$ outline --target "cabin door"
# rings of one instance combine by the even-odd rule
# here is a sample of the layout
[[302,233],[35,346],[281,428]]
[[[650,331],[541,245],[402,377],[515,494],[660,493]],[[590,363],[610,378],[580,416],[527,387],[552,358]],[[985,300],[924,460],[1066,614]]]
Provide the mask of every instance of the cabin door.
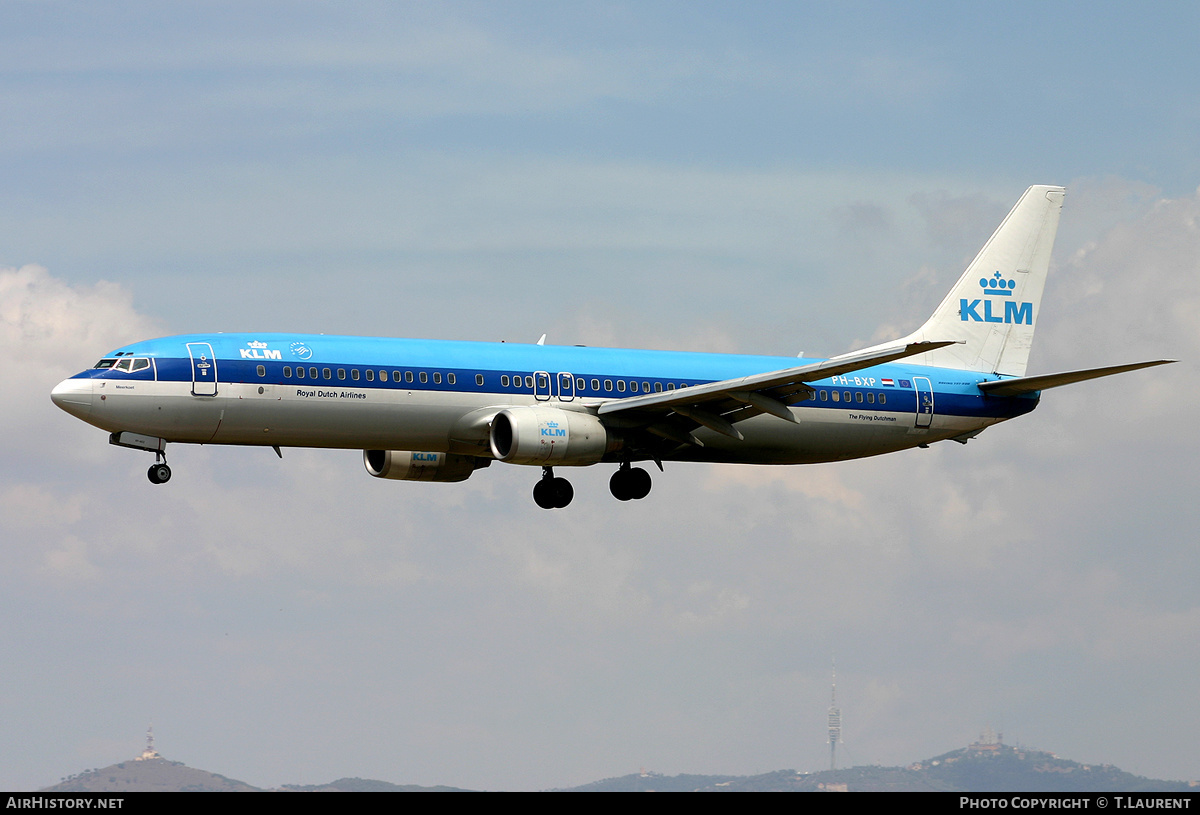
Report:
[[217,396],[217,369],[215,357],[210,343],[187,343],[187,348],[190,356],[193,377],[192,394],[196,396]]
[[533,373],[534,383],[534,397],[539,401],[548,401],[551,397],[551,377],[549,373],[545,371],[537,371]]
[[916,411],[916,428],[927,428],[931,426],[934,410],[934,397],[930,380],[926,377],[913,377],[913,383],[917,398]]
[[557,374],[558,390],[558,397],[560,401],[572,401],[575,396],[575,381],[572,373],[566,372],[561,372]]

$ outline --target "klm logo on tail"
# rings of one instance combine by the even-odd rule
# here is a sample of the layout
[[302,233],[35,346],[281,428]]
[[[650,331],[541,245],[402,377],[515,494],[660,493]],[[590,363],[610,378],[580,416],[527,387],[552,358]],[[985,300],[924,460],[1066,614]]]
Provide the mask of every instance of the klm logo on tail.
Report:
[[[959,311],[960,321],[1033,325],[1033,303],[1005,300],[1003,316],[993,313],[993,299],[971,299],[961,298]],[[982,278],[978,281],[985,295],[1007,297],[1011,297],[1017,281],[1010,279],[1004,280],[1000,272],[996,271],[991,279]],[[981,304],[983,308],[982,316],[978,310]]]

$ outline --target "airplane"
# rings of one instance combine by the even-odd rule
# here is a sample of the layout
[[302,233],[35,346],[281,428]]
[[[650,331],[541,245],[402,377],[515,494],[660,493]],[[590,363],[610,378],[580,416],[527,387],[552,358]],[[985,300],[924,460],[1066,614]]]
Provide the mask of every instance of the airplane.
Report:
[[1034,185],[1026,191],[925,324],[904,338],[824,360],[547,345],[490,343],[272,333],[194,334],[137,342],[112,351],[92,367],[56,385],[50,397],[63,410],[110,433],[109,443],[156,454],[147,478],[158,485],[171,479],[165,451],[168,443],[270,446],[282,458],[282,447],[361,449],[367,473],[379,479],[459,483],[495,461],[543,468],[532,494],[539,508],[563,508],[572,502],[574,487],[553,468],[614,463],[609,491],[620,501],[644,499],[651,491],[651,475],[636,463],[678,461],[759,464],[800,464],[855,459],[953,440],[964,444],[992,425],[1029,413],[1049,388],[1173,362],[1167,359],[1034,376],[1025,373],[1066,188]]

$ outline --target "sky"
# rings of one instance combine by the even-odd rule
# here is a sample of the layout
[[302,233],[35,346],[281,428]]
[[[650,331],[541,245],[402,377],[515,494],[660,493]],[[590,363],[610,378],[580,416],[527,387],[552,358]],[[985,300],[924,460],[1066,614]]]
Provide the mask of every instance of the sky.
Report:
[[[0,5],[0,361],[6,432],[0,436],[0,789],[33,789],[138,755],[150,723],[163,756],[260,786],[324,783],[343,776],[499,790],[562,787],[637,771],[743,774],[828,767],[825,725],[833,660],[844,729],[840,764],[905,764],[967,745],[989,726],[1011,743],[1160,778],[1200,779],[1200,618],[1195,405],[1200,395],[1200,71],[1196,4],[726,3],[102,3],[13,0]],[[647,500],[619,504],[608,494],[606,464],[571,472],[576,498],[566,511],[542,512],[530,499],[538,470],[498,464],[457,485],[371,480],[357,452],[173,446],[171,483],[150,485],[146,457],[53,407],[49,389],[124,342],[184,332],[275,331],[513,341],[812,356],[837,354],[902,335],[922,323],[1027,185],[1064,184],[1068,190],[1029,374],[1173,357],[1179,364],[1046,392],[1038,411],[970,441],[852,462],[798,468],[668,464]]]

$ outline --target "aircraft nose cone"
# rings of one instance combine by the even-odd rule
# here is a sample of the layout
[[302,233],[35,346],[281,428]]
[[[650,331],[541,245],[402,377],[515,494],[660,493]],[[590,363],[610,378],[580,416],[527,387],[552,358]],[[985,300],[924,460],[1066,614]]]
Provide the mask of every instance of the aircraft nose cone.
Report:
[[52,390],[51,399],[61,409],[79,418],[84,419],[91,413],[93,402],[93,385],[91,379],[68,379],[61,382]]

